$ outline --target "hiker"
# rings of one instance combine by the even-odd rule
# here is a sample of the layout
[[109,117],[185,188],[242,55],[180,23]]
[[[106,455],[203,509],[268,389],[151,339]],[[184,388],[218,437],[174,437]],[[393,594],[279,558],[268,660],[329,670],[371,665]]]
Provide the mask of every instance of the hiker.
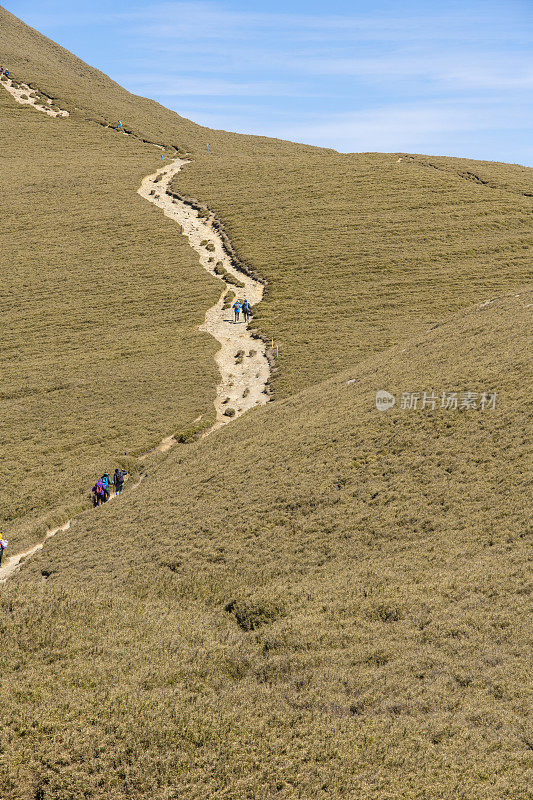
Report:
[[105,472],[101,479],[104,491],[104,495],[103,502],[106,503],[110,496],[109,486],[110,484],[110,480],[109,473]]
[[235,318],[235,322],[239,322],[240,314],[241,310],[241,306],[240,301],[236,300],[232,307],[234,311]]
[[8,545],[8,541],[0,538],[0,567],[1,565],[4,551],[7,547]]
[[115,490],[116,495],[122,493],[124,486],[124,476],[128,473],[124,470],[120,470],[116,467],[113,478],[113,483]]
[[105,492],[103,483],[101,477],[92,488],[93,494],[93,502],[95,507],[101,505],[104,501]]
[[119,120],[116,129],[118,131],[123,127],[123,123],[120,121]]
[[242,309],[245,323],[248,323],[251,313],[251,307],[247,299],[244,299],[244,300],[242,304]]

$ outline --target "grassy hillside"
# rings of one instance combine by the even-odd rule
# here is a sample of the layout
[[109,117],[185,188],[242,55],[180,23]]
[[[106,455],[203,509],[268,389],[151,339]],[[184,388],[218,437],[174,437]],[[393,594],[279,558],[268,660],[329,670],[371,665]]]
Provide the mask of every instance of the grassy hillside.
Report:
[[[5,587],[0,614],[4,661],[1,704],[0,784],[7,800],[27,797],[156,798],[372,798],[376,800],[522,800],[529,795],[525,776],[532,743],[527,724],[528,617],[526,461],[527,353],[531,293],[520,292],[464,314],[298,395],[253,412],[207,440],[176,453],[129,498],[75,524],[71,532],[53,540]],[[392,392],[458,391],[498,391],[496,409],[448,410],[375,410],[374,395],[382,387]]]
[[[143,484],[117,502],[83,515],[25,564],[0,592],[0,797],[10,800],[210,799],[524,800],[528,795],[526,769],[532,746],[528,712],[527,439],[528,363],[531,293],[521,289],[530,250],[531,171],[517,166],[407,155],[347,155],[268,139],[209,131],[121,88],[0,8],[0,61],[72,112],[68,119],[52,119],[15,103],[0,87],[3,228],[0,268],[3,319],[1,412],[2,510],[12,553],[36,538],[30,527],[39,519],[79,507],[94,475],[127,452],[131,459],[167,434],[210,422],[216,377],[213,340],[196,329],[222,287],[206,275],[172,223],[135,193],[142,179],[162,162],[147,139],[193,153],[194,162],[176,181],[176,190],[206,203],[218,213],[240,255],[269,282],[256,325],[280,344],[275,403],[253,411],[205,440],[192,442],[152,465]],[[496,392],[496,409],[441,409],[442,392]],[[436,392],[436,408],[402,409],[401,393]],[[380,388],[399,398],[388,413],[377,412],[373,399]],[[99,125],[120,119],[138,138],[120,136]]]
[[[18,104],[0,88],[2,123],[0,142],[6,165],[1,178],[5,225],[0,270],[5,293],[4,329],[8,331],[0,359],[4,382],[2,390],[2,519],[5,533],[16,548],[33,540],[36,519],[44,525],[60,519],[84,502],[95,474],[125,452],[138,454],[172,432],[188,431],[201,413],[203,426],[209,424],[218,373],[213,361],[215,342],[195,329],[222,287],[198,267],[196,257],[185,242],[180,242],[174,226],[135,194],[143,177],[158,167],[159,152],[141,141],[172,144],[182,151],[205,148],[206,130],[151,101],[135,96],[0,8],[0,62],[9,66],[14,77],[50,95],[72,115],[58,121]],[[209,131],[210,141],[220,139],[229,155],[240,147],[295,150],[294,144]],[[138,138],[119,136],[101,125],[119,120]]]
[[262,152],[303,150],[311,152],[317,149],[310,146],[298,145],[262,137],[246,136],[208,129],[186,119],[151,100],[131,94],[98,70],[86,64],[71,53],[28,26],[0,6],[0,53],[3,65],[8,65],[17,79],[30,83],[49,95],[61,101],[61,107],[69,111],[75,118],[116,124],[119,119],[124,123],[125,128],[158,143],[177,146],[181,150],[193,153],[206,151],[207,141],[224,149],[229,157],[243,148],[258,154]]
[[[195,162],[177,181],[178,189],[211,205],[225,223],[240,256],[270,283],[255,324],[280,347],[273,379],[277,397],[286,396],[418,332],[460,308],[518,284],[525,278],[530,250],[531,198],[524,195],[532,170],[506,165],[474,165],[490,174],[496,189],[463,178],[449,160],[433,159],[440,169],[404,157],[370,154],[346,156],[298,144],[206,130],[148,100],[131,95],[106,77],[0,8],[0,55],[16,76],[53,96],[72,116],[58,121],[17,105],[2,90],[2,149],[12,165],[2,173],[8,231],[0,260],[0,271],[11,295],[6,321],[10,331],[4,358],[7,378],[4,447],[4,521],[18,520],[12,536],[21,536],[20,516],[62,507],[89,485],[97,463],[123,452],[139,451],[202,415],[205,423],[216,377],[210,343],[193,331],[217,289],[195,265],[195,259],[166,220],[134,194],[140,179],[157,164],[153,149],[132,138],[120,137],[96,123],[123,121],[139,138],[193,152]],[[80,312],[76,333],[64,331],[64,309]],[[105,358],[93,353],[103,345]],[[15,347],[22,364],[12,360]],[[168,270],[169,257],[179,262]]]
[[34,110],[19,106],[0,88],[0,145],[2,152],[2,245],[0,256],[2,329],[0,414],[2,530],[16,547],[35,538],[30,528],[21,527],[21,517],[29,514],[32,520],[53,508],[57,517],[86,499],[97,472],[112,467],[117,456],[132,456],[158,443],[164,436],[190,427],[200,414],[208,425],[218,375],[213,359],[217,344],[210,337],[195,330],[222,288],[198,267],[196,256],[171,223],[135,193],[143,176],[158,167],[156,149],[75,119],[52,119]]
[[[353,363],[423,330],[457,310],[518,285],[531,273],[533,197],[523,195],[528,189],[533,195],[533,169],[506,165],[384,154],[282,153],[265,158],[245,152],[234,155],[229,168],[226,154],[213,148],[210,158],[200,157],[174,180],[176,190],[202,199],[220,215],[239,254],[271,283],[260,311],[259,328],[268,338],[274,337],[279,346],[279,373],[273,379],[277,397],[285,396],[339,371],[348,363]],[[469,171],[480,173],[498,189],[461,176]],[[439,165],[438,170],[425,165],[428,160]]]

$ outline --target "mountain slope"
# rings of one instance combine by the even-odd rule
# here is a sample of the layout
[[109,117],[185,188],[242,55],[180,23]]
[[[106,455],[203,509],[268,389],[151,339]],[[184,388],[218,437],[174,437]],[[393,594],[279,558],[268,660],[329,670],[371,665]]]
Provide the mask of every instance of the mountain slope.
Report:
[[[397,342],[404,341],[461,308],[509,290],[531,277],[533,189],[533,170],[517,166],[393,154],[282,154],[268,159],[244,153],[235,155],[228,170],[225,154],[212,148],[210,159],[200,157],[173,182],[178,192],[198,197],[219,214],[239,254],[269,282],[257,325],[267,339],[274,337],[279,348],[279,373],[273,379],[276,397],[288,395]],[[487,185],[462,176],[469,172],[487,176]],[[428,162],[441,164],[439,170],[426,166]]]
[[[30,785],[50,796],[123,797],[357,797],[446,800],[526,797],[529,750],[527,687],[528,642],[527,603],[526,409],[531,292],[520,292],[458,315],[446,323],[298,395],[252,412],[212,437],[175,454],[129,498],[75,524],[70,534],[55,538],[7,586],[2,601],[3,639],[6,643],[2,712],[10,727],[11,763],[2,766],[6,798],[20,798]],[[394,409],[382,414],[374,407],[375,390],[386,388],[400,398],[401,392],[477,392],[476,409]],[[483,391],[497,391],[496,408],[478,408]]]
[[[0,56],[17,77],[48,93],[72,113],[68,119],[51,119],[27,107],[19,107],[0,86],[2,152],[9,165],[2,173],[5,224],[0,269],[8,300],[4,320],[10,332],[0,363],[7,382],[4,393],[2,505],[7,534],[20,546],[33,542],[35,521],[59,520],[83,503],[94,476],[124,452],[135,455],[173,433],[189,430],[199,416],[208,425],[217,374],[212,360],[213,344],[195,329],[221,288],[197,267],[196,259],[169,222],[135,195],[142,178],[153,171],[160,152],[142,140],[193,152],[193,163],[176,181],[177,191],[211,205],[224,223],[239,256],[269,283],[254,323],[262,337],[275,340],[274,397],[284,397],[417,333],[470,303],[481,301],[521,283],[529,272],[531,200],[527,195],[533,171],[513,166],[431,160],[443,167],[436,170],[422,162],[428,158],[370,154],[342,156],[334,152],[276,140],[209,131],[150,101],[133,95],[0,8]],[[460,176],[469,169],[489,173],[496,189]],[[109,128],[119,117],[135,136],[120,136]]]
[[136,193],[143,177],[155,168],[161,152],[131,138],[116,135],[78,119],[52,119],[28,107],[20,106],[0,87],[0,145],[2,153],[2,247],[0,253],[3,334],[0,357],[2,375],[0,436],[2,460],[0,493],[4,535],[18,548],[35,541],[34,525],[40,516],[49,523],[88,503],[88,493],[96,476],[127,452],[126,464],[134,464],[133,456],[159,443],[163,437],[190,428],[200,414],[206,427],[213,416],[212,402],[218,377],[213,357],[217,346],[211,337],[196,330],[224,287],[199,268],[196,256],[174,226]]

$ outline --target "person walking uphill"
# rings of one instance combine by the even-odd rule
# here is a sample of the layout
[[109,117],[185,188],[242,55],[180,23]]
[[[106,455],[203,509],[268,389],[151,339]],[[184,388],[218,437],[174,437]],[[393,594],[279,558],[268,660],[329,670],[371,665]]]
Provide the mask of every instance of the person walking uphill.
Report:
[[251,308],[250,304],[247,299],[244,299],[244,300],[242,304],[242,309],[245,323],[248,323],[251,315]]
[[116,467],[113,478],[113,483],[115,490],[116,495],[122,493],[124,486],[124,475],[127,474],[126,471],[120,470]]
[[110,480],[109,473],[105,472],[101,479],[104,490],[104,495],[103,502],[107,502],[110,496],[109,486],[110,484]]
[[93,488],[92,487],[94,507],[101,505],[104,501],[105,494],[104,487],[103,483],[101,478],[99,478]]
[[237,300],[233,305],[232,307],[234,311],[235,318],[235,322],[239,322],[240,314],[242,307],[239,301]]

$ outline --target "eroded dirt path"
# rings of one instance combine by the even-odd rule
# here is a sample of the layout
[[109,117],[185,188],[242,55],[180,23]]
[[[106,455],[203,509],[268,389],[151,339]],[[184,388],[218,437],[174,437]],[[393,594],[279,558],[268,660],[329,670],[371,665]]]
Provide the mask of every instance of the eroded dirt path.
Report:
[[[25,550],[3,559],[2,565],[0,568],[0,584],[5,583],[19,568],[22,563],[44,547],[46,541],[60,532],[65,532],[69,530],[76,517],[55,528],[48,530],[42,540],[38,543]],[[131,487],[129,491],[134,490],[144,481],[145,474],[141,473],[139,477]],[[119,496],[115,494],[110,496],[108,503],[116,499]],[[86,514],[90,509],[81,513]]]
[[69,117],[69,112],[61,109],[54,105],[53,99],[33,89],[26,84],[17,82],[9,78],[2,76],[0,83],[14,98],[19,104],[32,106],[38,110],[52,117]]
[[70,528],[71,520],[62,525],[48,531],[42,541],[35,545],[8,558],[4,558],[3,566],[0,567],[0,583],[4,583],[19,567],[22,561],[30,557],[43,548],[46,541],[61,531],[65,531]]
[[[199,328],[213,336],[222,345],[215,357],[221,377],[214,403],[216,411],[216,422],[202,435],[205,437],[257,405],[265,404],[269,399],[267,387],[271,369],[266,354],[266,347],[262,340],[253,337],[242,317],[236,323],[232,307],[224,308],[226,295],[231,290],[239,300],[247,299],[252,307],[263,298],[263,284],[235,269],[218,232],[212,227],[213,217],[200,218],[195,210],[168,192],[171,179],[189,161],[176,159],[144,179],[138,192],[144,199],[153,203],[163,210],[164,214],[176,222],[182,234],[187,236],[191,247],[198,253],[201,266],[215,277],[221,278],[215,271],[216,264],[225,268],[226,273],[245,285],[241,288],[227,283],[217,303],[207,310],[205,321]],[[53,99],[45,99],[27,85],[4,79],[0,82],[20,104],[31,105],[50,116],[69,116],[67,111],[52,109]],[[25,550],[8,557],[4,556],[3,564],[0,568],[0,584],[4,584],[19,568],[21,564],[43,548],[47,540],[59,533],[69,530],[73,519],[48,531],[40,542]],[[174,436],[166,436],[153,452],[166,454],[176,443]],[[145,477],[143,473],[131,488],[135,490]],[[166,149],[161,145],[150,143],[159,149]]]
[[217,415],[215,424],[204,436],[243,414],[253,407],[269,401],[267,386],[270,375],[270,369],[266,354],[266,346],[262,340],[254,338],[241,317],[240,322],[235,322],[231,307],[224,310],[224,297],[228,291],[234,291],[237,298],[247,299],[252,307],[262,299],[264,286],[258,281],[236,270],[224,249],[221,237],[212,226],[212,217],[198,219],[198,213],[187,204],[168,193],[171,180],[188,161],[181,159],[176,159],[144,179],[138,192],[144,198],[161,208],[166,216],[174,220],[199,256],[201,266],[215,277],[220,277],[215,271],[216,264],[221,265],[229,274],[245,285],[241,289],[228,284],[224,289],[217,303],[206,312],[206,318],[199,330],[209,332],[222,346],[215,357],[221,377],[214,403]]

